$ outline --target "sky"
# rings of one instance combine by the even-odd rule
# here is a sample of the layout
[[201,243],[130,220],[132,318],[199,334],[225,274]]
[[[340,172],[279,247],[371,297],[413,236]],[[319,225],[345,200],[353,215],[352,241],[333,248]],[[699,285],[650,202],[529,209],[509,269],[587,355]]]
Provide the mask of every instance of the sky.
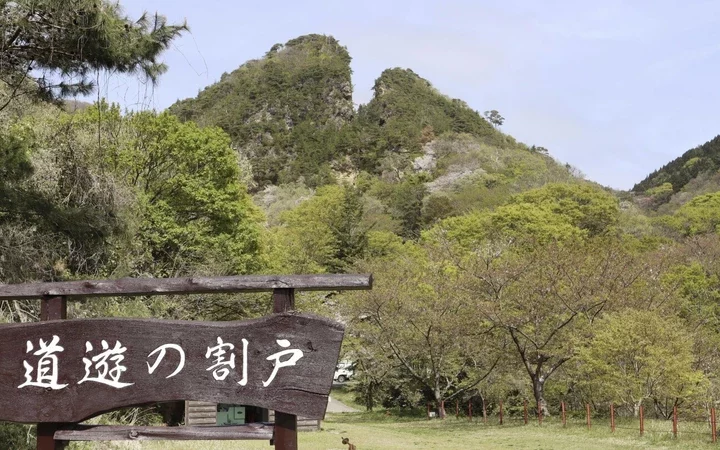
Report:
[[137,17],[144,11],[162,13],[172,22],[187,20],[191,32],[174,42],[163,58],[170,68],[154,88],[135,78],[101,75],[99,94],[130,109],[165,109],[179,99],[197,96],[198,92],[248,60],[259,58],[274,45],[310,33],[332,35],[347,48],[352,58],[354,102],[362,105],[372,98],[372,84],[384,69],[394,67],[410,68],[448,96],[464,100],[472,108],[481,112],[495,108],[506,120],[501,129],[523,143],[545,147],[559,161],[573,165],[589,179],[617,189],[628,189],[670,160],[720,134],[720,3],[715,0],[607,0],[599,1],[577,0],[466,0],[410,1],[406,0],[318,1],[120,0],[128,16]]

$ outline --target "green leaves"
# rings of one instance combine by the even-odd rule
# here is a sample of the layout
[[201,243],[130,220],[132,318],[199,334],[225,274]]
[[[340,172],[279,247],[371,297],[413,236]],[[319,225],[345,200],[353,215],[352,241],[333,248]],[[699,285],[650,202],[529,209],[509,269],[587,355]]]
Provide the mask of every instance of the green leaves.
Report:
[[685,236],[691,236],[701,234],[717,232],[720,224],[720,193],[712,193],[696,197],[676,211],[674,215],[661,219],[668,225]]
[[[169,25],[164,17],[157,14],[149,17],[146,13],[137,21],[125,17],[118,3],[102,0],[77,0],[72,2],[49,0],[22,0],[0,4],[0,29],[4,30],[0,45],[0,77],[11,89],[10,100],[29,91],[44,100],[53,100],[63,96],[89,93],[94,88],[92,78],[97,70],[107,70],[121,73],[140,73],[154,84],[167,67],[157,60],[161,53],[169,47],[170,43],[188,29],[186,25]],[[43,75],[36,78],[32,84],[27,80],[40,70]]]
[[258,269],[256,257],[259,250],[260,212],[250,199],[240,180],[237,156],[231,147],[229,137],[218,128],[200,128],[193,122],[182,123],[175,117],[167,113],[156,115],[149,113],[140,113],[129,116],[127,125],[131,130],[132,139],[121,148],[117,158],[116,170],[124,174],[126,182],[131,183],[139,189],[144,207],[146,219],[142,227],[144,237],[150,245],[154,260],[173,266],[177,264],[177,257],[185,260],[184,264],[196,265],[208,258],[225,262],[226,273],[245,273]]
[[661,403],[668,399],[674,402],[678,398],[689,399],[695,396],[704,394],[708,386],[706,378],[702,372],[694,368],[695,358],[692,351],[692,337],[676,319],[665,318],[652,311],[626,310],[606,315],[595,327],[592,340],[578,351],[578,355],[582,377],[581,385],[592,390],[596,396],[620,403],[636,406],[645,399],[651,399]]
[[[284,227],[273,231],[278,244],[300,249],[305,258],[300,259],[304,267],[308,267],[308,259],[316,270],[333,273],[344,272],[363,254],[367,245],[367,230],[362,223],[364,206],[361,201],[360,193],[354,187],[333,185],[320,188],[314,197],[304,202],[298,207],[282,215],[281,220]],[[286,253],[288,258],[297,258],[298,254],[294,250]]]

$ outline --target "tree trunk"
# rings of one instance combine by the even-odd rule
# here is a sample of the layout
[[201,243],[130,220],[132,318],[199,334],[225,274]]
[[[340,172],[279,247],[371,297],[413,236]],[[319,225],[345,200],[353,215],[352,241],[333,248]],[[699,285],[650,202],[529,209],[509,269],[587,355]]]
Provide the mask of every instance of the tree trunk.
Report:
[[438,409],[440,418],[443,419],[445,418],[445,411],[443,403],[443,396],[441,391],[438,387],[434,391],[434,395],[435,399]]
[[366,407],[367,411],[373,411],[374,403],[374,382],[370,381],[366,390]]
[[642,403],[642,399],[634,403],[633,408],[633,413],[636,418],[639,416],[639,410]]
[[537,404],[542,412],[543,416],[548,417],[549,413],[546,401],[544,397],[544,385],[545,381],[542,376],[538,377],[533,377],[533,393]]

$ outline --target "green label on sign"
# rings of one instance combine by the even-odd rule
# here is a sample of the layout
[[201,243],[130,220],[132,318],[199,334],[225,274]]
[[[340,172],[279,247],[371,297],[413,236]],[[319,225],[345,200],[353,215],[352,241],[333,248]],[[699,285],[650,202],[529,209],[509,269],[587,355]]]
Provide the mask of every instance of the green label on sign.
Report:
[[245,414],[246,410],[245,406],[226,404],[217,404],[217,426],[226,425],[235,425],[244,424],[246,415]]

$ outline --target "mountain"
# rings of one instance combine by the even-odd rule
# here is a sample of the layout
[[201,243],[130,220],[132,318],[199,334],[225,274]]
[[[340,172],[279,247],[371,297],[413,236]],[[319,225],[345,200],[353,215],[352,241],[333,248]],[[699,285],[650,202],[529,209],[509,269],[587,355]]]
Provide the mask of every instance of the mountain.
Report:
[[[222,75],[220,81],[204,89],[196,98],[179,101],[168,109],[183,120],[192,120],[201,125],[214,125],[223,128],[231,137],[242,153],[249,158],[258,187],[293,181],[297,172],[308,177],[307,166],[318,165],[321,169],[313,168],[312,173],[317,171],[327,174],[338,129],[353,119],[350,55],[333,37],[313,34],[291,40],[284,44],[276,44],[261,59],[249,61],[231,73]],[[321,174],[312,184],[322,184],[325,180]]]
[[[275,45],[260,59],[247,62],[191,99],[182,100],[171,106],[170,111],[182,119],[220,127],[228,133],[241,156],[248,159],[253,172],[255,200],[267,205],[280,196],[288,196],[288,204],[294,204],[290,192],[307,194],[297,183],[311,189],[346,179],[360,179],[366,196],[378,214],[391,216],[402,229],[392,229],[406,236],[414,236],[420,228],[438,219],[473,209],[493,207],[505,202],[512,194],[549,183],[577,180],[569,167],[554,160],[543,147],[528,146],[503,133],[463,101],[446,96],[433,87],[431,83],[410,69],[392,68],[383,71],[374,83],[372,99],[354,111],[352,103],[351,57],[334,37],[312,34]],[[293,186],[286,192],[277,192],[276,186]]]
[[698,195],[720,191],[720,175],[718,171],[720,167],[720,135],[711,140],[686,152],[682,155],[652,173],[632,188],[632,192],[636,194],[641,204],[647,207],[668,211],[675,209]]

